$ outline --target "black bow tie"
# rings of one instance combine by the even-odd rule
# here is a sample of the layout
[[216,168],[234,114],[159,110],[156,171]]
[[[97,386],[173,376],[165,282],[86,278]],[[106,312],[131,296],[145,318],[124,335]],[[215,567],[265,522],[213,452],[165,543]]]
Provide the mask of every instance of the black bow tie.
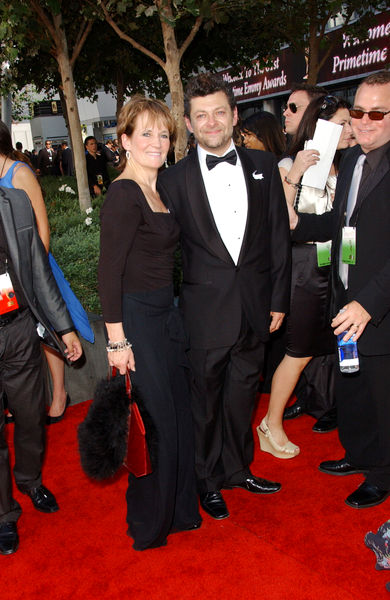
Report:
[[227,162],[233,165],[236,165],[237,159],[237,154],[235,150],[231,151],[225,155],[220,157],[219,156],[211,155],[208,154],[206,157],[206,164],[209,170],[213,169],[216,165],[222,162]]

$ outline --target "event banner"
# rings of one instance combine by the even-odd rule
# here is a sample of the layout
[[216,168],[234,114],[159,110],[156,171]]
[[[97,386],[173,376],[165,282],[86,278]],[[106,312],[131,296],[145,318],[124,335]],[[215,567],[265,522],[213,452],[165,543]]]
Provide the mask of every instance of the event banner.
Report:
[[[344,34],[342,40],[335,45],[319,72],[318,85],[342,82],[389,67],[389,60],[390,12],[385,12],[377,15],[375,24],[367,30],[367,37],[363,40],[354,39]],[[224,80],[231,85],[234,94],[238,102],[289,93],[293,82],[303,82],[307,78],[306,67],[306,62],[303,56],[296,53],[290,48],[285,48],[278,53],[269,66],[263,67],[260,60],[254,60],[250,65],[238,70],[227,69],[221,71]],[[337,31],[328,33],[330,37],[337,35]]]

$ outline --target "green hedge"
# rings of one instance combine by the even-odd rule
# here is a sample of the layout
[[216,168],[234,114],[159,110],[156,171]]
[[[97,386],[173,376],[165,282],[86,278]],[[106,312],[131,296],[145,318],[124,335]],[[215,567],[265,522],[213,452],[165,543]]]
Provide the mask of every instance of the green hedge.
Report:
[[[99,253],[99,214],[103,198],[92,199],[93,212],[88,215],[80,210],[78,201],[76,179],[72,177],[54,177],[48,176],[41,179],[44,196],[50,225],[51,239],[50,247],[52,253],[76,295],[86,311],[101,314],[101,309],[97,289],[97,268]],[[67,193],[58,189],[64,184],[74,190],[76,194]],[[85,221],[87,217],[92,218],[92,224],[87,225]]]

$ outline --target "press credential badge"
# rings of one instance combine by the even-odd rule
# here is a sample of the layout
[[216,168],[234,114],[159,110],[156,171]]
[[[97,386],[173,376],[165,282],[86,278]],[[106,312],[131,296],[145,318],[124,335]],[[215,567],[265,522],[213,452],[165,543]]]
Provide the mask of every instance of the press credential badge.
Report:
[[356,264],[356,227],[343,227],[342,234],[342,263],[354,265]]

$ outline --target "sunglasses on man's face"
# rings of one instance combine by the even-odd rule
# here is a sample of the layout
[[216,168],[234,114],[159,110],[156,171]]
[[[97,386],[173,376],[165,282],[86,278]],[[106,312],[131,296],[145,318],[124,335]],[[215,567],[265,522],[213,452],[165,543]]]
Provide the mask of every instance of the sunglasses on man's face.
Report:
[[301,108],[296,103],[292,102],[287,104],[286,104],[284,108],[284,111],[288,109],[294,114],[297,113],[298,108]]
[[349,112],[350,112],[350,116],[355,119],[362,119],[365,114],[367,114],[370,120],[376,121],[380,121],[384,119],[385,115],[389,114],[390,112],[390,111],[385,112],[373,110],[371,111],[365,111],[358,109],[350,109]]

